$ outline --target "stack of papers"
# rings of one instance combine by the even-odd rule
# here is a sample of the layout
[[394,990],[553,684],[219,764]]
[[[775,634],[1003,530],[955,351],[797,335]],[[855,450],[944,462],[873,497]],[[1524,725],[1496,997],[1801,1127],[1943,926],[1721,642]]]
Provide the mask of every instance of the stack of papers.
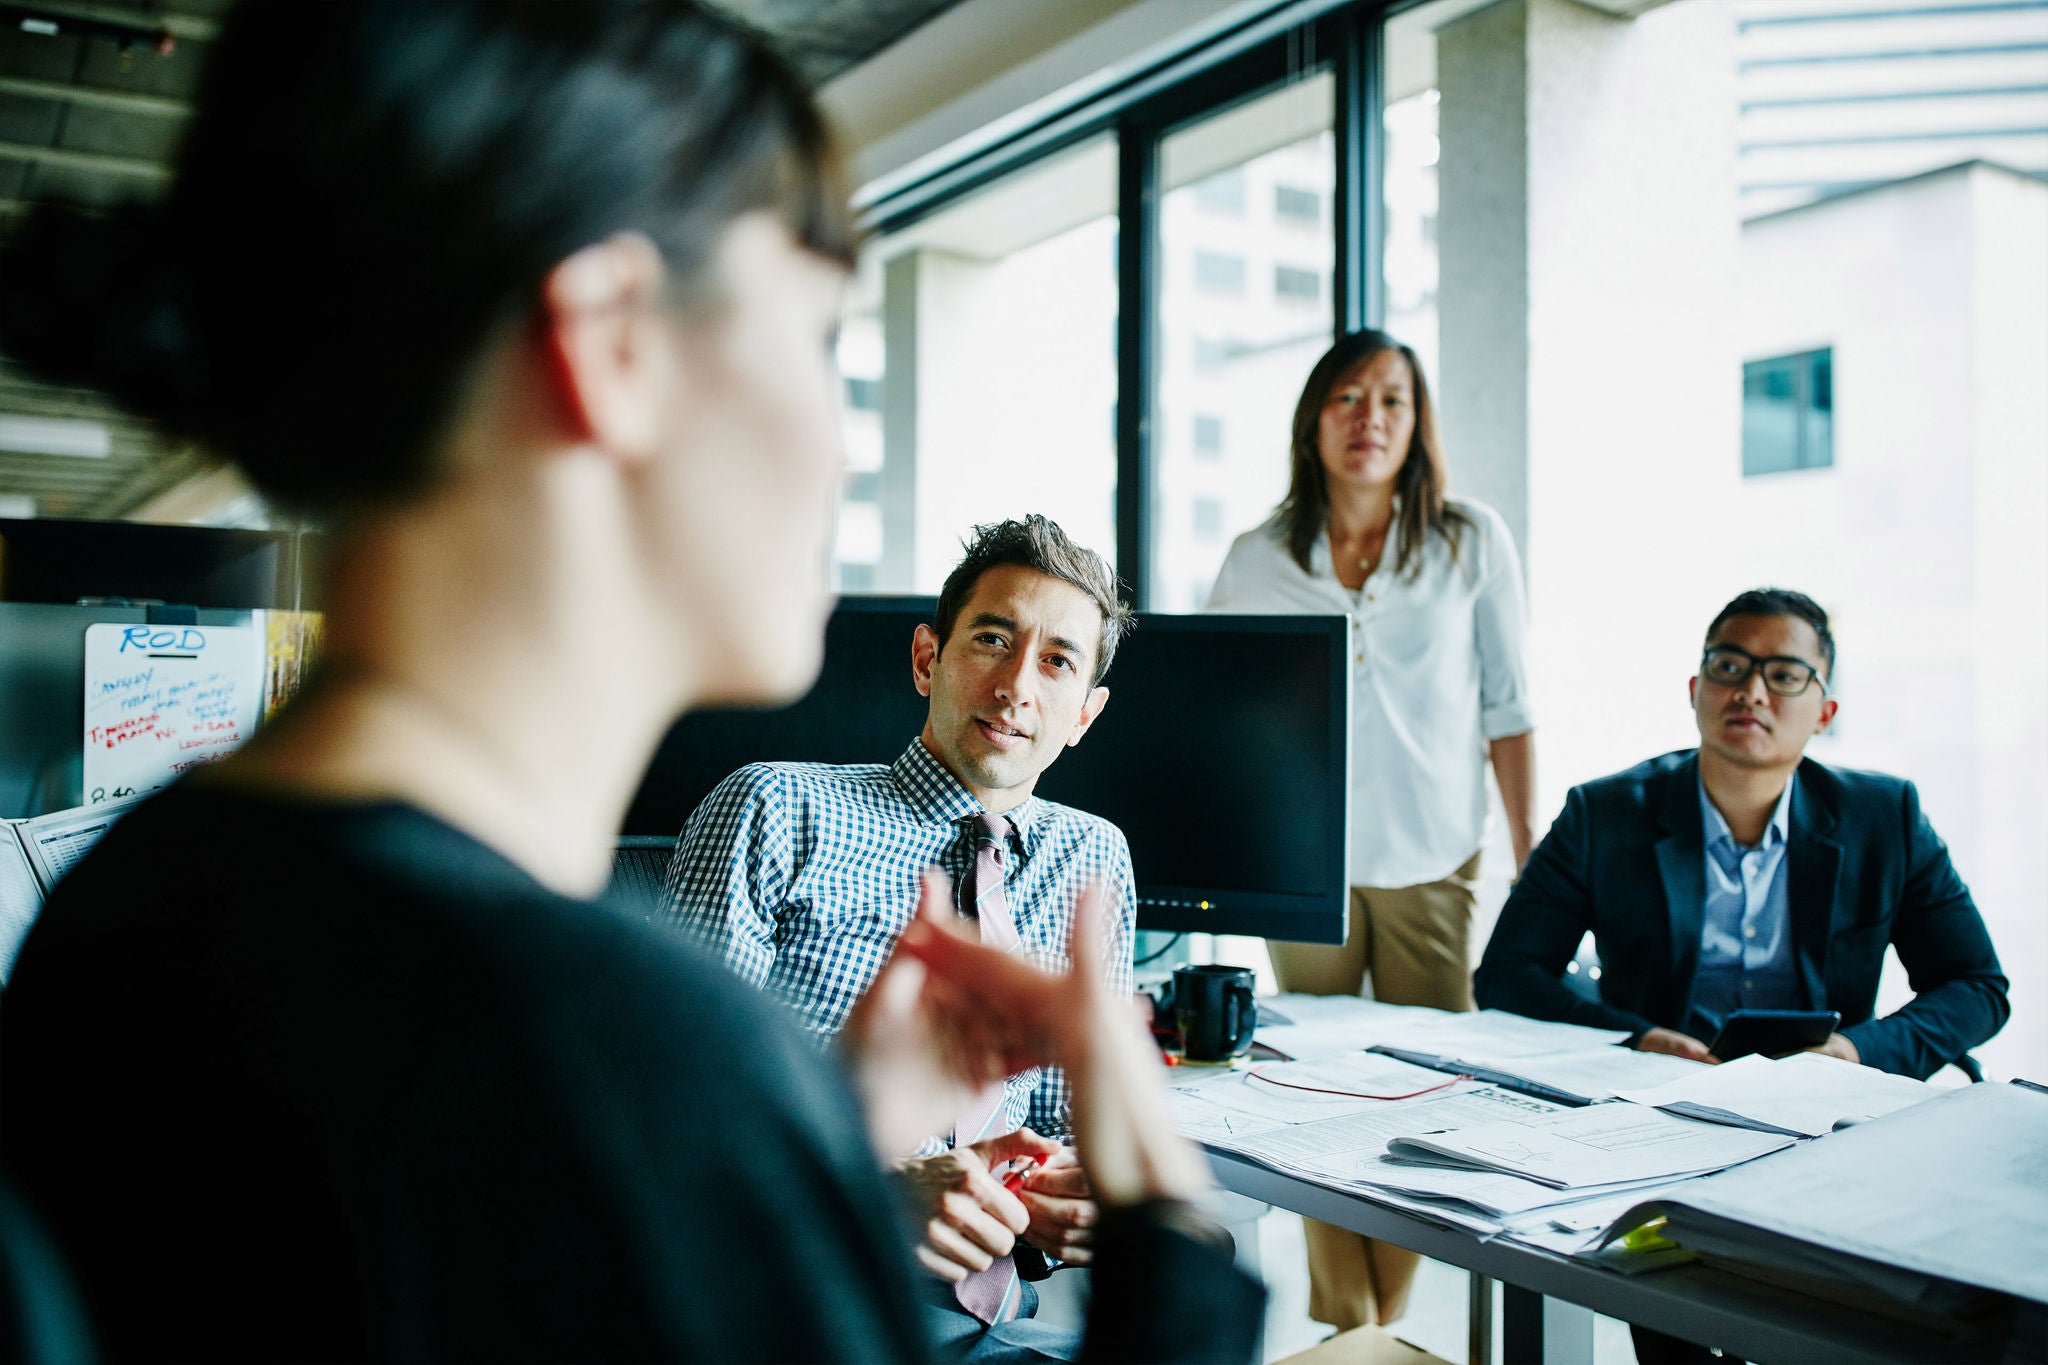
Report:
[[[1604,1240],[1663,1211],[1690,1254],[1749,1264],[1787,1280],[1850,1279],[1892,1304],[1946,1312],[1986,1287],[2044,1295],[2048,1212],[2011,1199],[2012,1165],[2034,1161],[2029,1199],[2048,1198],[2038,1159],[2020,1144],[1978,1135],[1972,1116],[1922,1123],[1959,1094],[1815,1054],[1745,1059],[1715,1067],[1616,1046],[1626,1035],[1490,1012],[1455,1014],[1341,997],[1284,996],[1268,1003],[1257,1041],[1300,1060],[1178,1079],[1169,1102],[1182,1134],[1308,1181],[1479,1235],[1599,1259]],[[1950,1240],[1956,1229],[2014,1222],[1972,1202],[1963,1170],[1994,1156],[2002,1206],[2033,1222],[1995,1271]],[[2018,1097],[2048,1113],[2048,1096],[1978,1085],[1970,1104],[2014,1108]],[[1824,1159],[1844,1149],[1851,1156],[1870,1145],[1870,1163]],[[1999,1121],[2019,1132],[2033,1116],[2000,1112]],[[1882,1156],[1866,1136],[1891,1134]],[[1893,1236],[1915,1254],[1893,1258]],[[1928,1151],[1915,1158],[1904,1149],[1924,1140]]]
[[1540,1125],[1497,1123],[1436,1134],[1403,1137],[1389,1144],[1389,1155],[1400,1159],[1503,1172],[1560,1189],[1580,1189],[1636,1181],[1666,1180],[1721,1170],[1790,1146],[1792,1137],[1699,1122],[1632,1105],[1599,1105],[1572,1111]]
[[1609,1239],[1659,1215],[1669,1218],[1665,1235],[1701,1254],[1775,1279],[1837,1286],[1837,1297],[1854,1292],[1860,1301],[1895,1312],[1946,1314],[1969,1308],[1989,1290],[2048,1305],[2048,1097],[2013,1085],[1984,1083],[1938,1092],[1935,1098],[1797,1147],[1781,1156],[1695,1182],[1629,1209],[1611,1226]]
[[0,983],[6,979],[17,951],[41,908],[43,894],[27,852],[19,842],[12,828],[0,826]]
[[1282,1060],[1309,1061],[1365,1049],[1392,1031],[1403,1036],[1416,1026],[1415,1021],[1444,1013],[1430,1008],[1392,1005],[1351,996],[1317,996],[1301,994],[1284,994],[1259,1000],[1260,1020],[1254,1041],[1278,1054]]
[[[1178,1131],[1194,1140],[1263,1158],[1268,1147],[1277,1155],[1291,1141],[1319,1143],[1318,1135],[1339,1134],[1329,1140],[1384,1149],[1387,1138],[1402,1131],[1430,1131],[1459,1125],[1458,1117],[1442,1122],[1418,1116],[1422,1110],[1480,1089],[1476,1084],[1386,1057],[1356,1051],[1319,1061],[1267,1065],[1178,1081],[1169,1092],[1169,1103]],[[1362,1131],[1356,1143],[1350,1143],[1349,1130],[1323,1127],[1334,1120],[1349,1120]],[[1277,1136],[1258,1144],[1252,1140],[1277,1129],[1303,1129],[1303,1136]],[[1415,1098],[1387,1100],[1367,1096],[1408,1096]],[[1374,1125],[1393,1123],[1388,1131]]]
[[1463,1013],[1415,1009],[1380,1029],[1372,1044],[1496,1061],[1554,1055],[1622,1042],[1628,1035],[1626,1031],[1597,1029],[1565,1023],[1536,1020],[1495,1009]]
[[1343,997],[1289,994],[1261,1000],[1262,1022],[1255,1041],[1286,1059],[1309,1062],[1369,1048],[1417,1065],[1514,1088],[1568,1105],[1610,1100],[1625,1091],[1660,1085],[1706,1069],[1703,1064],[1616,1046],[1628,1033],[1531,1019],[1500,1011],[1457,1013]]
[[1792,1136],[1812,1137],[1922,1103],[1943,1093],[1938,1087],[1817,1053],[1796,1053],[1776,1061],[1755,1053],[1716,1067],[1707,1067],[1657,1087],[1622,1091],[1621,1098],[1686,1117]]
[[139,803],[137,797],[21,819],[0,820],[0,983],[6,979],[21,944],[51,889],[97,842],[119,817]]
[[[1568,1254],[1591,1249],[1600,1234],[1624,1209],[1667,1190],[1669,1178],[1626,1176],[1566,1188],[1525,1174],[1458,1163],[1419,1164],[1390,1157],[1389,1148],[1426,1135],[1495,1130],[1533,1135],[1588,1111],[1425,1069],[1375,1053],[1353,1052],[1315,1062],[1275,1064],[1179,1081],[1168,1095],[1176,1126],[1183,1135],[1308,1180],[1486,1236],[1504,1236]],[[1681,1123],[1632,1105],[1600,1106],[1655,1123]],[[1718,1129],[1753,1145],[1760,1136]],[[1369,1099],[1368,1094],[1409,1098]]]
[[1430,1013],[1412,1020],[1392,1021],[1375,1029],[1374,1049],[1419,1064],[1525,1090],[1569,1105],[1610,1100],[1626,1090],[1663,1084],[1706,1069],[1704,1064],[1662,1054],[1638,1052],[1619,1046],[1628,1033],[1527,1019],[1496,1010],[1469,1014]]

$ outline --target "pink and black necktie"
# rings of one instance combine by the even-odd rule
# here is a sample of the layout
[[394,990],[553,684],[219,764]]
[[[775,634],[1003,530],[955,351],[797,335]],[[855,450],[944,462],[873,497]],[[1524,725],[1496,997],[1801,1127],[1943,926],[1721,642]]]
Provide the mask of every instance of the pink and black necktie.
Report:
[[[1001,816],[982,812],[969,822],[974,854],[970,876],[963,890],[962,905],[972,909],[984,945],[1012,952],[1020,943],[1015,921],[1006,902],[1004,878],[1010,822]],[[955,1286],[956,1300],[979,1320],[992,1325],[1016,1317],[1022,1297],[1014,1257],[1004,1255],[984,1271],[974,1272]],[[1004,1110],[1005,1084],[999,1080],[974,1097],[961,1113],[954,1126],[954,1146],[963,1146],[1011,1130]]]

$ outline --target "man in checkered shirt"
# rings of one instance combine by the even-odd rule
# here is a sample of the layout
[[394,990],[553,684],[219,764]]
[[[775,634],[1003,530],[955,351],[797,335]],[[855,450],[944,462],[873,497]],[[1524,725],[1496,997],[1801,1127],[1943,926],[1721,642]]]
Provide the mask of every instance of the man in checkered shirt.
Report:
[[[1109,699],[1102,680],[1133,614],[1117,597],[1115,576],[1099,555],[1075,545],[1048,519],[1034,516],[980,528],[939,596],[935,626],[918,626],[912,641],[913,682],[930,703],[924,730],[891,765],[752,764],[727,778],[690,817],[666,878],[669,911],[750,982],[781,994],[820,1038],[833,1036],[888,957],[917,905],[920,876],[934,865],[962,886],[976,856],[969,818],[984,810],[1011,821],[1003,886],[1023,950],[1042,965],[1064,966],[1075,898],[1085,885],[1099,882],[1119,907],[1109,969],[1112,989],[1131,992],[1135,894],[1128,849],[1121,831],[1104,819],[1033,796],[1036,780],[1064,748],[1078,743]],[[919,1258],[945,1279],[976,1269],[1013,1233],[1068,1263],[1085,1263],[1094,1211],[1071,1151],[1030,1135],[1063,1140],[1069,1133],[1067,1082],[1056,1069],[1012,1076],[1006,1087],[1003,1128],[1031,1130],[952,1152],[940,1137],[900,1164],[934,1211]],[[989,1174],[990,1165],[1037,1154],[1046,1162],[1013,1198]],[[994,1226],[1029,1215],[1028,1230]]]

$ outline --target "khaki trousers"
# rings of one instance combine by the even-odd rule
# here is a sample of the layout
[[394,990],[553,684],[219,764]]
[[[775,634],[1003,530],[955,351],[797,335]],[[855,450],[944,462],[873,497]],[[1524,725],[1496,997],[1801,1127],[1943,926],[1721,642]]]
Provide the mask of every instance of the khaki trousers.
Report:
[[[1473,1009],[1469,940],[1480,862],[1477,852],[1446,880],[1402,888],[1352,887],[1348,941],[1338,946],[1272,941],[1268,945],[1279,986],[1284,991],[1323,995],[1358,994],[1369,975],[1376,1000],[1465,1012]],[[1309,1316],[1342,1331],[1368,1324],[1386,1325],[1402,1315],[1419,1260],[1418,1254],[1330,1225],[1304,1218],[1311,1292]]]

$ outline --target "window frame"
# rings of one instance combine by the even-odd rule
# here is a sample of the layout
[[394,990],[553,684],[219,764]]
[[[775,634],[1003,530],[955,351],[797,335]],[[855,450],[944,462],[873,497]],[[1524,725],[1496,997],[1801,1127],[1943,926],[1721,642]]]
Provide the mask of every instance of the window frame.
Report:
[[897,231],[1020,169],[1105,133],[1115,136],[1118,156],[1118,284],[1115,523],[1118,571],[1139,609],[1150,608],[1157,426],[1152,410],[1158,347],[1159,146],[1173,131],[1320,72],[1329,71],[1335,86],[1331,285],[1335,336],[1379,323],[1384,314],[1383,249],[1383,30],[1387,19],[1427,0],[1296,0],[1272,7],[983,147],[898,185],[885,181],[857,201],[866,230],[880,237]]

